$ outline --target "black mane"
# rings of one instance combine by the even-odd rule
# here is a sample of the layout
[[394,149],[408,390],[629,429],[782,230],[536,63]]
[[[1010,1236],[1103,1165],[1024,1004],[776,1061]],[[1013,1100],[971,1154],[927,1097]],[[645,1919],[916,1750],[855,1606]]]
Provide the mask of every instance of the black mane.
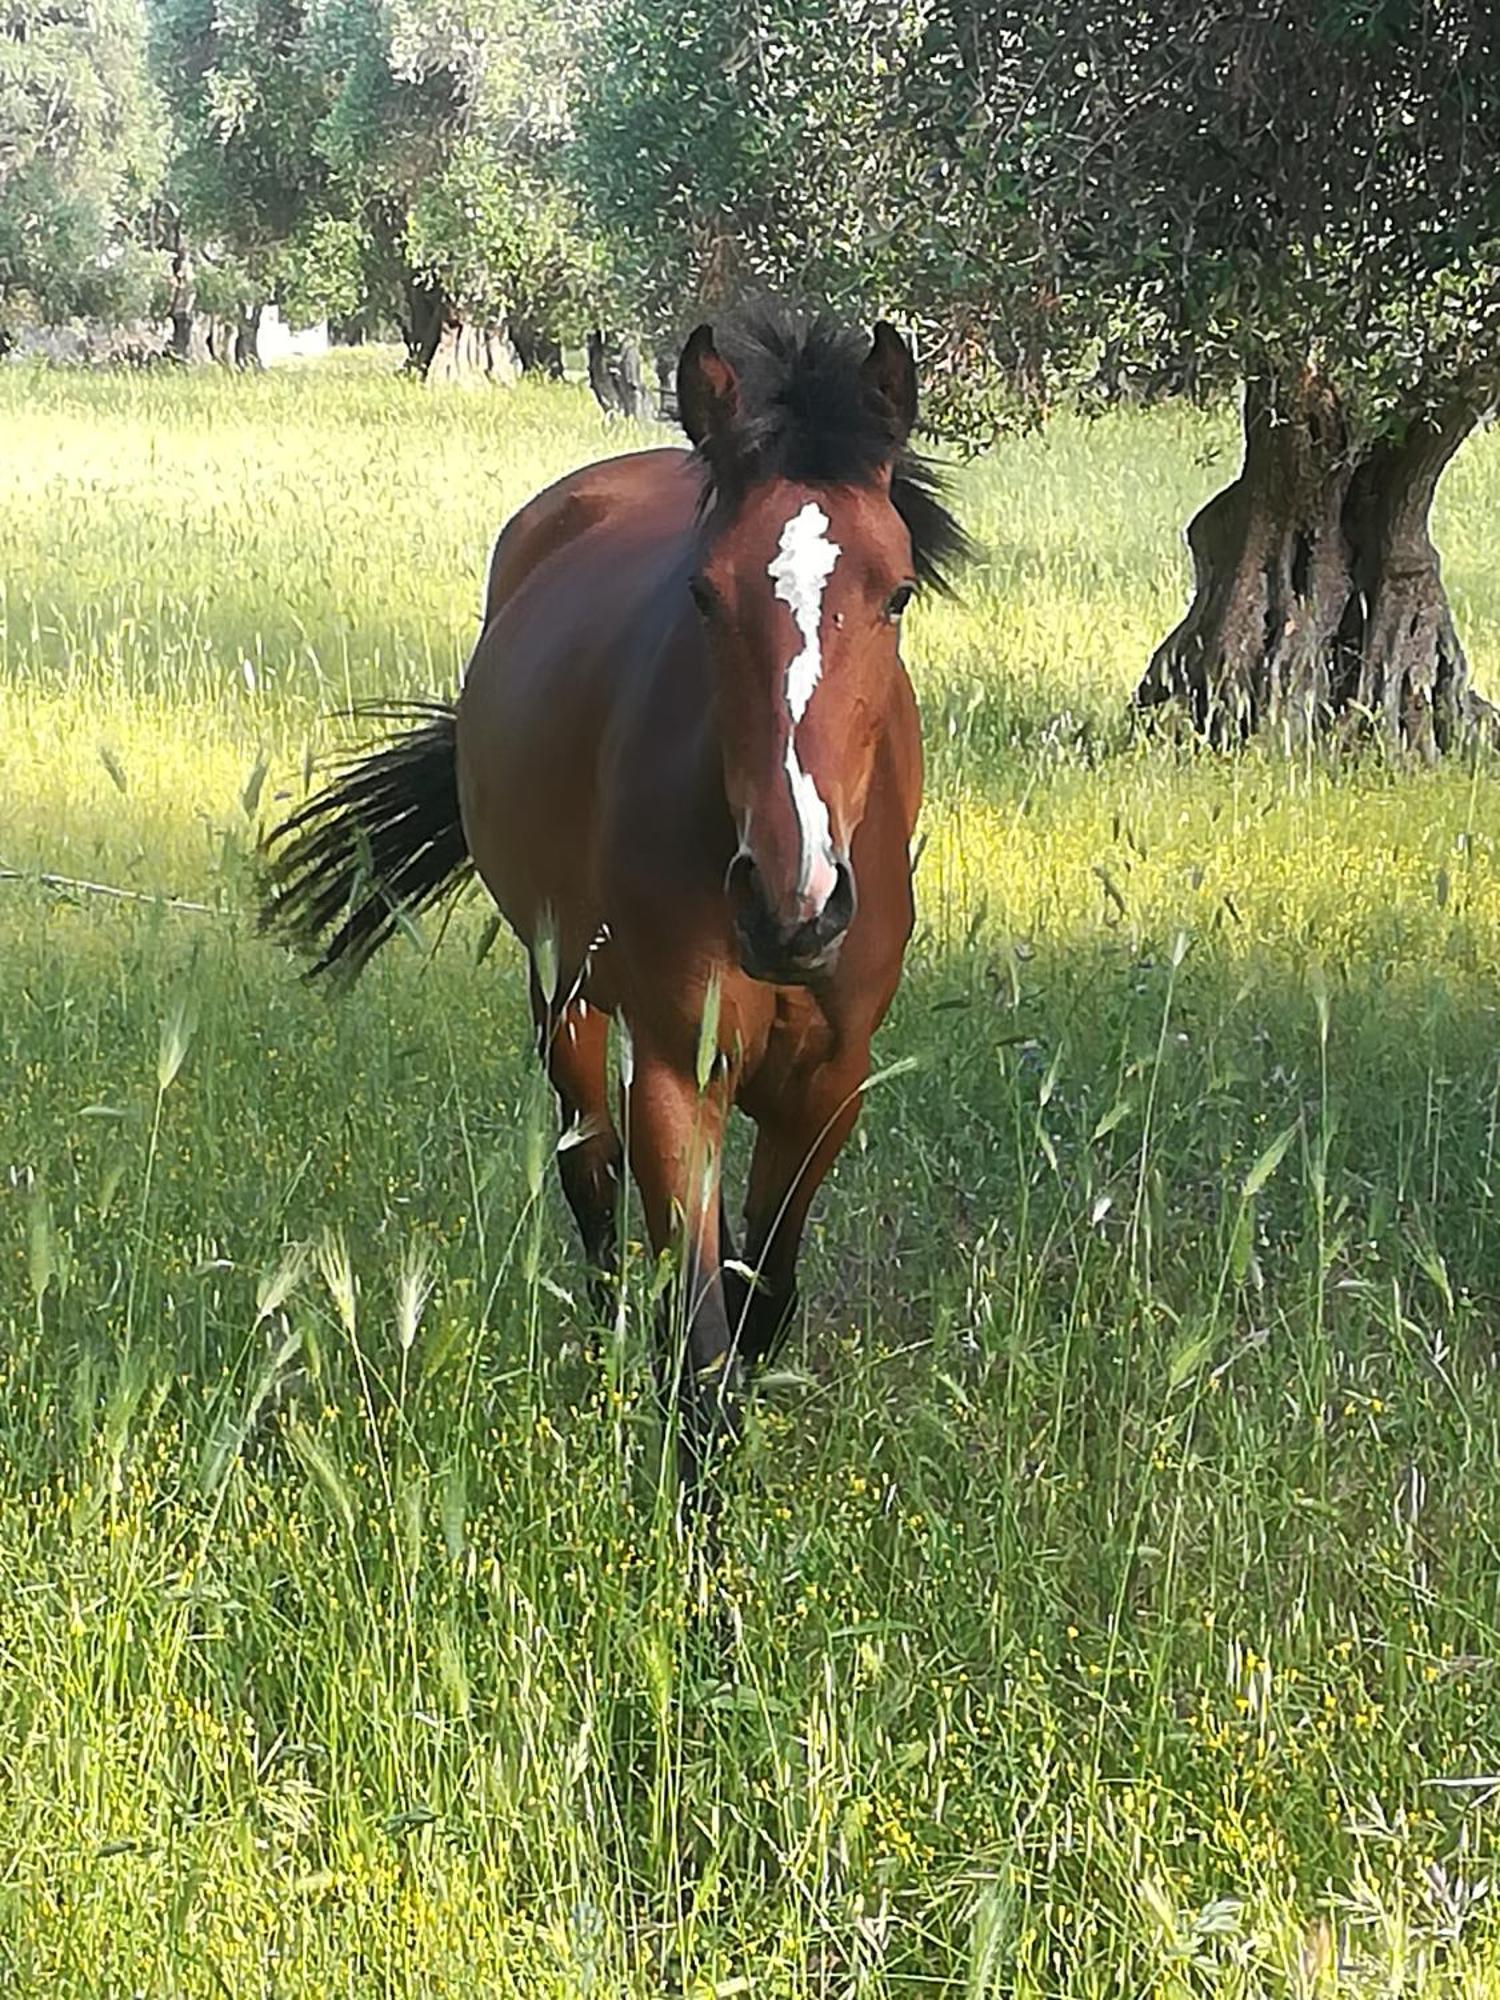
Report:
[[[892,465],[891,500],[909,530],[917,576],[924,585],[951,593],[953,571],[974,554],[970,539],[944,502],[945,481],[933,466],[911,450],[887,404],[868,392],[860,370],[869,352],[868,336],[823,319],[763,310],[714,329],[715,344],[738,378],[738,409],[734,424],[732,476],[737,484],[772,477],[810,483],[859,485],[869,482],[884,465]],[[719,497],[726,471],[701,450],[707,500]]]

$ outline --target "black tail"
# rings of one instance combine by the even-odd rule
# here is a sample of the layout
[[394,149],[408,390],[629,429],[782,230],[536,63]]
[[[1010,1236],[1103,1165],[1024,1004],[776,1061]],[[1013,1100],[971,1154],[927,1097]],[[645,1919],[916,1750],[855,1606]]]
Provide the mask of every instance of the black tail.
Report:
[[406,917],[442,901],[462,885],[472,868],[460,820],[455,753],[455,711],[450,703],[420,702],[362,711],[392,722],[421,718],[373,753],[349,759],[342,773],[270,834],[266,843],[269,864],[259,926],[314,955],[313,974],[336,968],[352,980]]

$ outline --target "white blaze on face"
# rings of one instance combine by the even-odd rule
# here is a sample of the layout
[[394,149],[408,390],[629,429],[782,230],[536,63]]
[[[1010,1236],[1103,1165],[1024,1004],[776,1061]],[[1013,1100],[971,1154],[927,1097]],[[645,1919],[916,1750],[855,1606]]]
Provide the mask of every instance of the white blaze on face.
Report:
[[777,598],[789,606],[803,646],[787,667],[785,687],[789,719],[785,764],[802,840],[798,890],[821,911],[836,885],[828,811],[813,779],[801,766],[796,752],[796,731],[821,676],[821,616],[825,588],[841,550],[827,538],[829,521],[817,503],[810,501],[783,528],[777,555],[768,567]]

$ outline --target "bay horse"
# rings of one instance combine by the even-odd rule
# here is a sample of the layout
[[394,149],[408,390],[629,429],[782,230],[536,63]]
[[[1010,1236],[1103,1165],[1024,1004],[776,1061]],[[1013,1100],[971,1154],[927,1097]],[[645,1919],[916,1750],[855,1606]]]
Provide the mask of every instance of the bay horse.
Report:
[[[918,406],[914,360],[898,332],[881,322],[872,338],[793,318],[764,316],[720,336],[700,325],[680,355],[677,409],[692,447],[640,451],[582,467],[533,498],[503,528],[491,556],[482,628],[456,702],[396,710],[414,726],[356,762],[273,832],[264,926],[318,952],[315,969],[357,972],[410,911],[437,904],[475,870],[529,954],[538,1043],[565,1121],[559,1176],[594,1272],[613,1271],[623,1156],[606,1072],[611,1018],[621,1031],[622,1124],[653,1247],[682,1255],[666,1386],[678,1400],[680,1468],[690,1488],[714,1440],[737,1434],[743,1376],[775,1351],[796,1308],[796,1260],[810,1204],[857,1118],[873,1034],[895,993],[913,923],[910,847],[923,785],[918,713],[898,647],[901,616],[919,583],[943,587],[966,541],[909,441]],[[758,1127],[745,1206],[745,1261],[736,1258],[719,1190],[721,1141],[733,1105]]]

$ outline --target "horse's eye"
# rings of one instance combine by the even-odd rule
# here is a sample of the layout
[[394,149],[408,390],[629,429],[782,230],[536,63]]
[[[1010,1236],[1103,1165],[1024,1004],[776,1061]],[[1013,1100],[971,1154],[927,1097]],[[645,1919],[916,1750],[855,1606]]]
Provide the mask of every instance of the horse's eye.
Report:
[[695,575],[688,580],[689,593],[698,612],[705,618],[710,617],[715,609],[715,600],[713,591],[703,578]]
[[915,595],[915,586],[910,583],[903,583],[891,594],[885,609],[885,616],[892,622],[898,621]]

